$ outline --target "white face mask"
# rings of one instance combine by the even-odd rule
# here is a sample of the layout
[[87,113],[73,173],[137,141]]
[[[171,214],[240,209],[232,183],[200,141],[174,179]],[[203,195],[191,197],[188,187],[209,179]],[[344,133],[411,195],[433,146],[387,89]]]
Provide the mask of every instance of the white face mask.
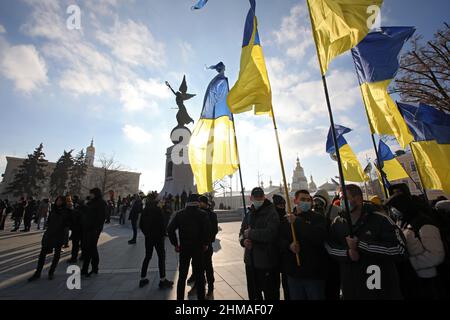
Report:
[[253,204],[256,210],[257,209],[258,209],[263,205],[264,201],[264,200],[259,201],[255,200],[254,199]]

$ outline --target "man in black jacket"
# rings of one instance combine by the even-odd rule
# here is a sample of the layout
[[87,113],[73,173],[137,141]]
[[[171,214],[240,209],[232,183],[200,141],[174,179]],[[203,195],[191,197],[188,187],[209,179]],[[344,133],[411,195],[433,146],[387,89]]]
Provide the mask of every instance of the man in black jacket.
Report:
[[244,260],[246,268],[247,284],[248,294],[250,300],[279,300],[280,291],[279,262],[279,257],[278,234],[280,222],[279,216],[273,204],[266,198],[263,189],[258,187],[252,190],[251,197],[252,205],[242,222],[239,238],[241,246],[245,247]]
[[[84,276],[89,276],[93,274],[98,274],[99,264],[99,257],[97,245],[101,232],[102,232],[106,215],[107,205],[103,198],[101,190],[97,188],[95,188],[90,191],[90,200],[87,205],[86,214],[82,216],[82,235],[84,239],[83,250],[86,252],[83,252],[83,266],[80,274]],[[89,264],[92,264],[92,268],[91,272],[88,272],[89,268]]]
[[83,206],[78,196],[73,196],[73,208],[70,212],[70,220],[71,240],[72,244],[71,259],[68,260],[68,263],[77,263],[78,258],[78,254],[80,250],[81,241],[82,237],[82,228],[81,223],[82,210],[86,210],[86,206]]
[[200,204],[200,208],[206,212],[209,219],[210,224],[211,228],[211,237],[210,244],[207,251],[205,253],[204,257],[206,278],[208,286],[208,291],[206,297],[207,300],[214,300],[214,272],[212,258],[214,250],[213,249],[213,243],[215,242],[218,231],[218,225],[217,214],[211,210],[208,202],[208,198],[205,196],[200,196],[199,198]]
[[142,265],[141,276],[139,287],[141,288],[149,284],[149,280],[146,278],[148,266],[153,254],[153,250],[155,247],[158,257],[158,264],[160,277],[159,288],[170,288],[173,286],[173,282],[166,279],[165,260],[165,228],[163,212],[158,206],[157,198],[157,194],[151,194],[147,199],[146,205],[141,217],[139,226],[145,237],[145,257]]
[[[189,197],[185,208],[177,213],[170,223],[167,229],[170,241],[175,247],[176,252],[180,252],[179,263],[179,276],[177,286],[177,300],[184,300],[185,289],[188,272],[191,259],[193,260],[193,272],[195,276],[195,280],[197,287],[197,294],[198,300],[205,300],[205,294],[204,261],[204,255],[211,243],[211,227],[206,213],[199,208],[199,195],[193,194]],[[175,230],[179,230],[179,240],[176,234]]]
[[21,224],[25,209],[26,203],[25,199],[22,197],[14,206],[14,210],[12,216],[14,219],[14,229],[11,230],[11,232],[15,232],[19,230]]
[[20,231],[23,232],[29,232],[31,228],[31,224],[33,217],[36,213],[37,208],[35,200],[31,197],[28,197],[26,206],[24,212],[24,229]]
[[129,218],[131,222],[133,230],[133,238],[127,242],[130,244],[136,244],[137,236],[137,228],[139,216],[142,212],[143,208],[142,201],[139,195],[135,195],[133,203],[130,211]]
[[[288,276],[288,283],[291,300],[323,300],[325,296],[324,292],[325,286],[327,255],[324,245],[327,236],[326,227],[326,222],[323,216],[312,211],[313,199],[307,190],[300,190],[295,193],[294,203],[297,205],[294,210],[294,214],[283,220],[280,229],[280,246],[282,253],[282,269]],[[294,242],[291,230],[291,224],[292,222],[298,240]],[[300,259],[300,266],[297,265],[296,254],[298,254]]]
[[[378,299],[383,300],[398,299],[402,298],[399,285],[399,278],[396,267],[395,262],[404,259],[406,253],[405,242],[400,231],[392,220],[384,214],[375,211],[371,206],[363,205],[363,198],[361,189],[355,185],[347,185],[346,188],[353,232],[353,237],[350,236],[349,227],[345,214],[335,219],[331,226],[327,247],[328,253],[340,262],[342,292],[345,300],[369,299],[373,300]],[[344,200],[341,192],[341,205],[344,205]]]

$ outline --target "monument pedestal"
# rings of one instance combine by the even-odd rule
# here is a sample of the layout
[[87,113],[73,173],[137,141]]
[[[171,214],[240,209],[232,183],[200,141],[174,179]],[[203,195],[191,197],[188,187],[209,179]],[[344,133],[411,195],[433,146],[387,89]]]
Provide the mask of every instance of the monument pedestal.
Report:
[[172,196],[181,195],[184,190],[187,194],[197,192],[194,182],[193,172],[189,163],[188,151],[188,147],[191,135],[190,130],[184,126],[178,126],[171,131],[171,139],[174,145],[168,148],[167,147],[166,156],[165,182],[163,189],[159,192],[161,197],[171,194]]

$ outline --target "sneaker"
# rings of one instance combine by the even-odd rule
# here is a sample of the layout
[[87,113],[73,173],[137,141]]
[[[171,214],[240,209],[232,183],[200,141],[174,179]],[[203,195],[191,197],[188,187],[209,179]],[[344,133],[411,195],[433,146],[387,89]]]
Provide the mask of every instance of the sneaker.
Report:
[[143,288],[145,286],[149,284],[149,280],[147,279],[143,279],[141,280],[140,280],[139,284],[139,288]]
[[195,278],[193,274],[188,278],[187,283],[190,284],[195,282]]
[[128,244],[133,245],[131,244],[136,244],[136,240],[130,240],[129,239]]
[[159,282],[159,288],[163,289],[168,288],[172,288],[174,283],[175,282],[170,281],[166,279],[164,280]]
[[205,298],[207,300],[214,300],[214,294],[213,290],[208,290],[208,292]]
[[49,274],[48,277],[49,280],[53,280],[54,278],[54,274]]
[[38,280],[40,277],[40,275],[35,273],[33,276],[28,279],[28,282],[32,282]]

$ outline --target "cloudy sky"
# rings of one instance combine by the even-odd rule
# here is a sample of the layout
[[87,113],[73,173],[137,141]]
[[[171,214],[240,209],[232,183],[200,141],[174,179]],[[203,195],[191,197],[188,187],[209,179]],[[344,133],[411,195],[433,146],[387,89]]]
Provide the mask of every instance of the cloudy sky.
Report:
[[[201,111],[204,92],[215,72],[205,70],[205,66],[224,61],[231,86],[238,76],[244,19],[250,6],[246,0],[211,0],[202,11],[190,11],[195,0],[77,0],[1,0],[0,8],[0,172],[4,171],[6,155],[23,157],[43,141],[48,160],[55,161],[65,150],[86,148],[93,136],[98,155],[114,155],[116,160],[128,168],[142,173],[141,187],[144,191],[161,189],[164,181],[165,150],[171,143],[169,137],[171,129],[176,126],[174,97],[164,84],[167,79],[177,89],[183,75],[187,75],[189,91],[198,95],[186,103],[189,113],[197,120]],[[256,2],[260,35],[266,58],[273,91],[273,103],[278,122],[287,171],[290,179],[298,154],[308,176],[313,175],[318,185],[337,174],[337,166],[324,151],[329,124],[305,0],[261,0]],[[355,129],[346,139],[365,165],[365,156],[372,153],[369,133],[355,74],[350,55],[346,53],[331,64],[328,77],[331,97],[337,123]],[[245,187],[250,188],[258,183],[258,171],[266,185],[270,178],[278,185],[281,179],[272,124],[269,118],[246,114],[235,116]],[[426,41],[449,18],[450,4],[447,0],[430,0],[426,2],[415,0],[386,0],[382,12],[382,26],[415,26]],[[81,9],[81,30],[68,30],[66,23],[68,6],[76,3]],[[236,178],[231,184],[236,188]]]

